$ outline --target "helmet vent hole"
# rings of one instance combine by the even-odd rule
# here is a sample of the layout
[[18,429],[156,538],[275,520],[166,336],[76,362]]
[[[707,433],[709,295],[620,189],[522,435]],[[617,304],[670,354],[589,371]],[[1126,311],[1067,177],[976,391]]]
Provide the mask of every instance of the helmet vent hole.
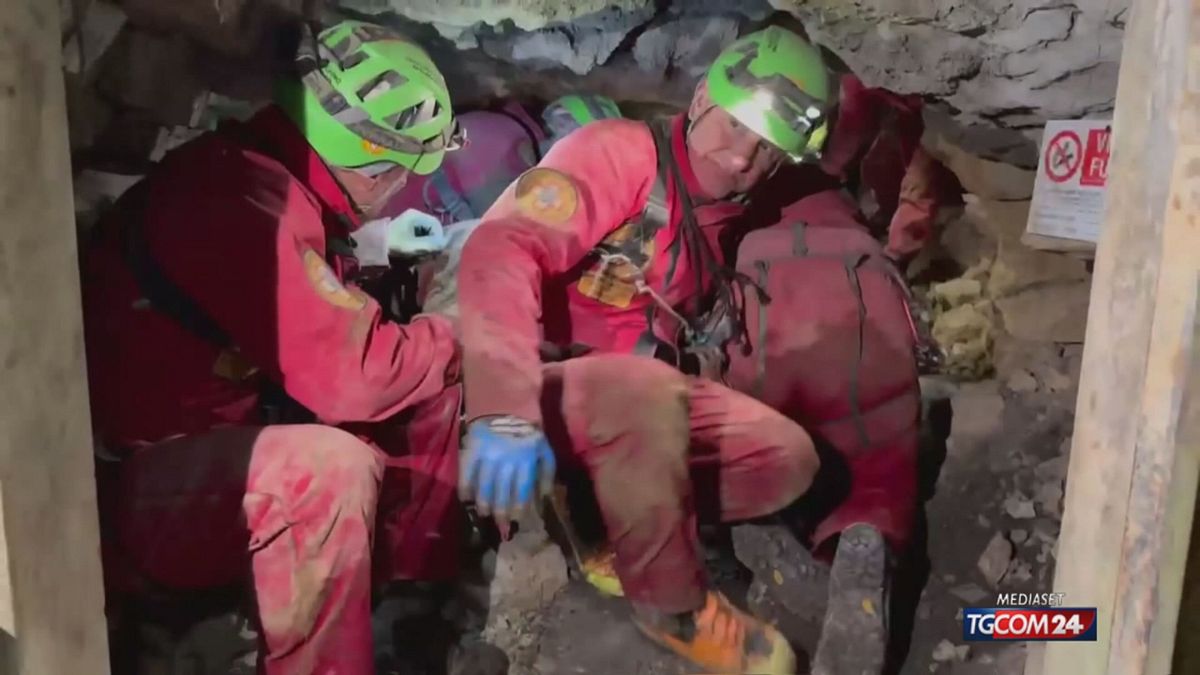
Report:
[[367,54],[361,50],[348,55],[342,60],[340,65],[344,69],[350,69],[362,63],[367,58]]
[[401,131],[430,120],[434,118],[439,105],[434,99],[426,99],[421,102],[413,105],[388,118],[387,122],[397,131]]
[[357,91],[360,100],[366,102],[371,100],[403,85],[406,81],[404,77],[393,71],[387,71],[370,80]]

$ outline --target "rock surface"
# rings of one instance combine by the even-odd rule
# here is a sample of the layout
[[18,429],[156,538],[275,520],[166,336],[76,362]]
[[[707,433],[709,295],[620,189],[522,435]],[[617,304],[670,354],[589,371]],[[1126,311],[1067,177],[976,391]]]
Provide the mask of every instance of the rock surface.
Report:
[[[676,107],[685,104],[692,87],[724,44],[776,11],[790,13],[808,34],[832,54],[831,62],[847,67],[870,84],[929,97],[926,146],[958,175],[968,191],[990,200],[1028,199],[1032,181],[1030,172],[990,160],[1002,159],[1028,168],[1036,163],[1036,145],[1044,120],[1110,115],[1127,0],[1114,0],[1100,7],[1039,0],[955,2],[951,0],[703,0],[332,0],[328,5],[400,24],[431,50],[453,83],[458,101],[482,102],[515,91],[550,96],[580,87],[632,101],[662,100]],[[185,37],[206,50],[190,67],[164,45],[162,59],[139,59],[146,64],[175,61],[169,70],[183,82],[218,56],[235,58],[235,69],[248,76],[251,71],[269,87],[272,56],[280,52],[278,23],[313,14],[318,3],[308,0],[127,0],[121,3],[136,28]],[[153,108],[179,101],[171,92],[184,88],[172,84]],[[68,63],[78,63],[78,44],[67,39]],[[545,87],[515,81],[541,78]],[[138,75],[136,81],[155,82],[154,77]],[[467,78],[451,77],[465,69]]]
[[992,587],[996,587],[1005,575],[1013,556],[1014,550],[1013,544],[1005,537],[1003,533],[997,532],[989,542],[978,561],[977,566],[985,581]]
[[1073,283],[1048,285],[1029,289],[1012,296],[996,300],[996,305],[1002,314],[1006,330],[1016,338],[1043,342],[1080,343],[1084,338],[1090,292],[1090,280],[1085,280]]
[[1005,408],[1005,401],[992,382],[963,386],[951,401],[953,414],[950,441],[956,445],[965,442],[982,440],[1000,431],[1003,423]]
[[[1127,0],[1080,6],[1048,0],[854,0],[770,0],[770,7],[791,13],[803,23],[811,38],[826,47],[870,85],[942,98],[956,123],[947,132],[961,135],[964,127],[977,127],[975,150],[1029,166],[1037,162],[1034,147],[1044,120],[1107,115],[1112,109]],[[580,74],[602,65],[618,46],[635,52],[637,65],[648,71],[667,74],[665,67],[681,49],[686,54],[679,75],[693,80],[728,35],[728,18],[698,29],[690,22],[728,14],[754,19],[763,16],[764,3],[717,0],[703,2],[628,0],[338,0],[341,6],[372,14],[393,12],[434,27],[460,44],[472,45],[471,33],[502,27],[510,48],[495,51],[498,56],[518,61],[556,62]],[[644,44],[621,44],[634,32],[650,35]]]
[[339,0],[336,4],[346,8],[372,14],[394,11],[416,21],[447,26],[470,27],[479,23],[496,25],[506,21],[525,31],[533,31],[554,23],[582,19],[609,9],[625,12],[638,12],[654,5],[648,0]]

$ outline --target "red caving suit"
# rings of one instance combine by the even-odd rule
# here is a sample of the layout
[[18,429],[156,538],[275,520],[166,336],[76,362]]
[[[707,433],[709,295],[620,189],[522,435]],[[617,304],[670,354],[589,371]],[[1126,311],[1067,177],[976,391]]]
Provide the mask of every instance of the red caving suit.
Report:
[[[331,173],[284,114],[271,106],[246,123],[228,125],[173,151],[149,177],[119,201],[84,257],[86,338],[94,420],[100,442],[123,457],[100,481],[109,588],[130,591],[140,582],[188,590],[235,583],[252,574],[264,637],[266,673],[364,675],[374,673],[369,622],[373,536],[378,526],[381,540],[375,554],[377,579],[426,578],[454,573],[453,507],[457,465],[458,355],[450,323],[425,315],[404,326],[384,320],[379,304],[344,280],[354,260],[329,252],[334,238],[344,238],[359,222]],[[149,305],[124,252],[126,226],[141,223],[142,241],[164,276],[227,333],[235,348],[225,350]],[[326,425],[360,422],[358,434],[319,424],[265,426],[258,401],[264,378],[275,382]]]
[[[682,207],[673,180],[666,191],[667,223],[632,249],[628,247],[659,171],[654,138],[645,123],[609,119],[584,126],[556,144],[542,162],[511,185],[487,214],[464,248],[458,279],[468,418],[512,414],[542,424],[564,465],[585,466],[592,476],[625,593],[632,602],[672,613],[698,608],[706,585],[696,542],[695,516],[733,521],[761,516],[780,510],[807,490],[818,465],[811,439],[797,424],[752,398],[705,379],[689,377],[661,361],[631,354],[650,323],[646,312],[656,301],[636,283],[639,277],[672,308],[686,308],[711,281],[706,273],[698,279],[681,227]],[[697,220],[706,237],[715,243],[718,229],[741,210],[732,203],[698,206]],[[671,144],[689,194],[701,194],[687,159],[681,116],[670,125]],[[545,366],[539,360],[540,341],[561,345],[584,344],[597,353]],[[627,254],[625,261],[605,260],[599,254],[619,250]],[[656,326],[660,335],[671,335],[666,326]]]

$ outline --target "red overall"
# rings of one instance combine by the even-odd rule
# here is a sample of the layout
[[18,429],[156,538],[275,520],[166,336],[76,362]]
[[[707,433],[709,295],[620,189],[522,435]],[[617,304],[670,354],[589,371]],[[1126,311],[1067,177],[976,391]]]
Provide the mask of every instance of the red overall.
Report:
[[[806,491],[818,466],[811,440],[801,427],[756,400],[710,381],[688,377],[656,359],[629,355],[647,331],[651,307],[686,308],[709,278],[698,274],[681,228],[682,210],[676,184],[666,189],[667,225],[639,237],[637,226],[659,171],[654,139],[645,123],[608,119],[588,125],[556,144],[544,160],[506,190],[465,245],[458,277],[468,419],[491,415],[514,415],[543,424],[563,465],[584,466],[590,472],[616,557],[615,566],[626,594],[634,603],[673,613],[698,609],[705,590],[704,570],[697,555],[696,514],[729,521],[762,516],[781,509]],[[558,345],[585,344],[598,353],[543,367],[538,354],[542,339]],[[697,207],[696,217],[708,240],[739,208],[724,203]],[[689,194],[700,194],[686,156],[682,116],[671,124],[671,143]],[[659,334],[670,339],[670,319],[655,322]]]
[[[262,659],[267,673],[366,675],[373,672],[370,631],[371,541],[378,525],[383,538],[375,556],[377,578],[422,578],[453,573],[453,493],[457,468],[458,356],[450,325],[438,317],[419,317],[407,326],[386,322],[377,303],[344,281],[352,261],[327,253],[332,238],[345,236],[358,222],[334,177],[280,111],[269,107],[248,123],[228,126],[179,148],[143,183],[145,200],[134,209],[132,195],[117,205],[84,259],[86,334],[94,419],[101,443],[124,454],[111,480],[101,480],[107,579],[114,590],[132,590],[137,581],[188,590],[235,583],[252,574],[265,645]],[[148,304],[123,253],[122,228],[135,221],[142,223],[142,240],[164,276],[227,333],[235,348],[224,350]],[[259,402],[262,380],[272,380],[325,424],[376,422],[354,433],[324,425],[263,426]]]

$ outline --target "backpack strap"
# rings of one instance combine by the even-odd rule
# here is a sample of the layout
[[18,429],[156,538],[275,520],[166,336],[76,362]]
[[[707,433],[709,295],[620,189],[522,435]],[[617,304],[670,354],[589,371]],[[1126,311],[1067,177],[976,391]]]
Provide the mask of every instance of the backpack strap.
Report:
[[[755,397],[762,401],[765,391],[765,386],[767,353],[766,346],[767,342],[768,320],[767,302],[761,296],[758,300],[757,316],[758,320],[758,333],[755,384],[754,382]],[[765,289],[767,286],[769,270],[769,262],[760,259],[754,263],[758,272],[756,281],[759,287]]]
[[[656,175],[645,205],[636,226],[636,238],[639,243],[655,236],[660,230],[668,225],[670,220],[670,211],[667,199],[667,189],[669,178],[669,164],[672,160],[669,142],[663,136],[659,128],[653,121],[648,126],[655,144],[657,167]],[[655,334],[654,325],[657,306],[652,302],[647,308],[646,317],[647,329],[639,338],[634,350],[636,354],[669,360],[663,357],[665,351],[672,352],[676,349],[676,345],[667,345]],[[664,283],[669,283],[675,273],[681,249],[681,235],[671,247],[671,259]]]
[[[653,185],[642,213],[640,229],[641,233],[656,232],[669,224],[670,213],[667,198],[667,190],[670,173],[669,164],[672,160],[669,138],[655,122],[648,123],[655,146],[658,167]],[[670,262],[663,284],[669,284],[673,278],[682,248],[682,236],[678,236],[670,248]]]
[[[166,316],[188,332],[220,350],[236,352],[237,346],[229,334],[189,295],[169,278],[149,247],[145,234],[145,220],[149,189],[144,181],[129,190],[122,198],[130,200],[121,206],[119,229],[120,241],[124,260],[131,271],[138,289],[149,303],[152,309]],[[259,410],[266,424],[312,422],[315,418],[313,414],[289,396],[281,385],[268,378],[258,378]]]
[[197,302],[170,280],[153,255],[145,238],[144,221],[149,189],[143,182],[131,189],[121,215],[124,221],[120,226],[121,247],[124,259],[132,273],[139,290],[154,309],[169,317],[192,334],[221,349],[234,349],[234,344],[229,335],[201,308]]
[[807,244],[806,233],[808,225],[805,221],[801,220],[792,224],[793,238],[793,245],[792,254],[796,257],[804,257],[808,255],[809,251]]
[[[451,184],[443,169],[439,167],[436,171],[429,175],[428,180],[425,185],[426,189],[432,188],[436,192],[441,205],[441,211],[448,215],[451,223],[477,218],[467,201]],[[424,194],[424,199],[427,206],[433,210],[428,194]]]
[[861,443],[865,446],[870,445],[870,439],[862,413],[860,395],[860,379],[865,337],[864,333],[867,311],[858,272],[859,267],[870,257],[866,254],[861,253],[847,255],[843,262],[849,284],[857,302],[858,325],[856,336],[856,354],[851,360],[849,390],[851,412]]

